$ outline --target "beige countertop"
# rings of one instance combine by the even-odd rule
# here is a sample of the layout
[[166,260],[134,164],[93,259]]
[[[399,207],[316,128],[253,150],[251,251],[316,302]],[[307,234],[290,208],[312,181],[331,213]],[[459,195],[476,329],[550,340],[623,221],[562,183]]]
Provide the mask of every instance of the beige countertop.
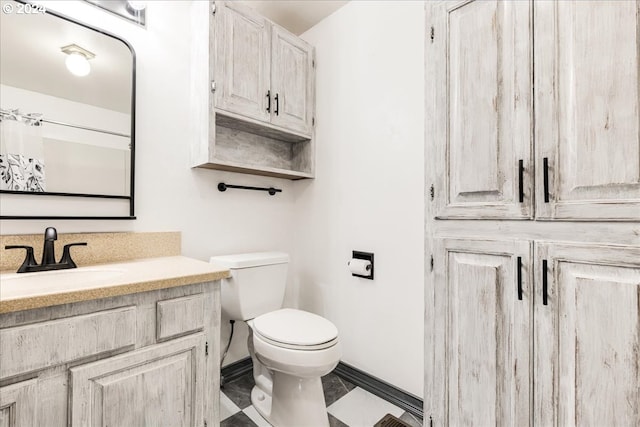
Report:
[[181,256],[167,256],[169,257],[149,258],[115,263],[95,265],[73,269],[19,274],[9,271],[0,273],[0,313],[5,313],[129,294],[219,280],[230,276],[229,270],[213,264]]

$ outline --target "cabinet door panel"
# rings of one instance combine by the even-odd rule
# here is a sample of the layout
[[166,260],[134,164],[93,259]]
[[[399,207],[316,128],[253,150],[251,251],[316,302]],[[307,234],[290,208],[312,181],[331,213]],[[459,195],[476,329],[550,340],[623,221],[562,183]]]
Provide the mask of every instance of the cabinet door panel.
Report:
[[273,100],[272,123],[288,129],[310,135],[311,126],[313,99],[313,48],[304,41],[282,29],[274,26],[272,36],[272,96],[278,96],[278,101]]
[[72,395],[72,426],[140,426],[147,425],[173,427],[201,426],[203,418],[202,408],[203,402],[204,355],[205,338],[203,334],[197,334],[115,357],[71,369]]
[[[444,239],[435,241],[435,259],[435,346],[437,355],[433,370],[434,396],[443,396],[443,401],[435,404],[436,424],[441,425],[467,425],[526,426],[530,420],[529,393],[530,311],[529,278],[530,242],[456,240]],[[518,256],[521,260],[522,301],[518,296]]]
[[270,23],[264,18],[247,7],[221,1],[215,16],[216,36],[215,80],[220,83],[215,95],[215,107],[266,122],[270,121],[266,98],[270,80]]
[[[639,103],[640,1],[561,1],[557,2],[536,2],[535,36],[536,44],[536,125],[538,185],[537,190],[537,216],[543,218],[583,219],[640,219],[640,118]],[[545,202],[543,160],[548,157],[548,185],[549,203]]]
[[37,420],[37,380],[33,379],[3,387],[0,387],[0,427],[11,427],[34,426],[38,425]]
[[[540,425],[585,426],[620,425],[640,425],[640,248],[577,247],[566,245],[538,244],[536,251],[536,265],[542,270],[542,260],[547,260],[548,305],[544,305],[541,294],[536,295],[535,376],[535,420]],[[545,273],[540,269],[536,282],[537,292],[542,292],[542,277]]]
[[[531,35],[530,31],[531,9],[530,2],[476,1],[452,2],[428,2],[427,17],[433,30],[426,43],[428,85],[427,93],[433,93],[433,102],[427,102],[427,138],[431,139],[437,167],[443,169],[435,186],[438,203],[437,216],[443,218],[530,218],[532,205],[531,162]],[[520,159],[524,170],[520,178]],[[523,198],[520,202],[521,178]]]

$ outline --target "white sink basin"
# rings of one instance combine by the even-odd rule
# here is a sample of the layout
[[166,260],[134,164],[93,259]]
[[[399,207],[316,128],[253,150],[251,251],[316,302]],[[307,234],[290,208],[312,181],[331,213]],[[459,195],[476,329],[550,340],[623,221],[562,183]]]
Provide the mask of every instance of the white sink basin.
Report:
[[64,284],[76,284],[81,285],[104,281],[108,281],[124,274],[125,270],[116,268],[110,268],[93,267],[85,268],[28,273],[4,274],[0,276],[0,290],[8,290],[8,288],[22,287],[39,291],[46,291],[47,288],[57,287]]

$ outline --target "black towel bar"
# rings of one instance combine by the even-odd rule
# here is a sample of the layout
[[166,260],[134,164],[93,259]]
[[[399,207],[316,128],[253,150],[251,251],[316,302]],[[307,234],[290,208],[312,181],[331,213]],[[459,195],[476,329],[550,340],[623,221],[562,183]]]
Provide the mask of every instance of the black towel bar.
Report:
[[272,187],[259,187],[245,186],[226,184],[222,182],[218,184],[218,190],[222,192],[226,191],[228,188],[235,189],[241,189],[261,191],[266,191],[272,196],[279,192],[283,190]]

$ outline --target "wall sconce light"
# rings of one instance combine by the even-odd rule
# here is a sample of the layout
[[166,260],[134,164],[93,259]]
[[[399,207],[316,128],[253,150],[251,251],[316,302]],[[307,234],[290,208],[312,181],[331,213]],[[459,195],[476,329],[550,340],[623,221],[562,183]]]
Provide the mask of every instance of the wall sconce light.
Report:
[[88,75],[90,72],[91,68],[89,60],[94,58],[97,55],[75,44],[71,44],[61,48],[61,51],[67,54],[65,64],[68,70],[73,74],[80,77]]
[[136,11],[140,11],[145,9],[146,7],[146,1],[136,0],[128,0],[127,2],[129,7]]
[[101,8],[129,21],[144,27],[146,26],[146,10],[148,2],[139,0],[83,0],[86,2]]

